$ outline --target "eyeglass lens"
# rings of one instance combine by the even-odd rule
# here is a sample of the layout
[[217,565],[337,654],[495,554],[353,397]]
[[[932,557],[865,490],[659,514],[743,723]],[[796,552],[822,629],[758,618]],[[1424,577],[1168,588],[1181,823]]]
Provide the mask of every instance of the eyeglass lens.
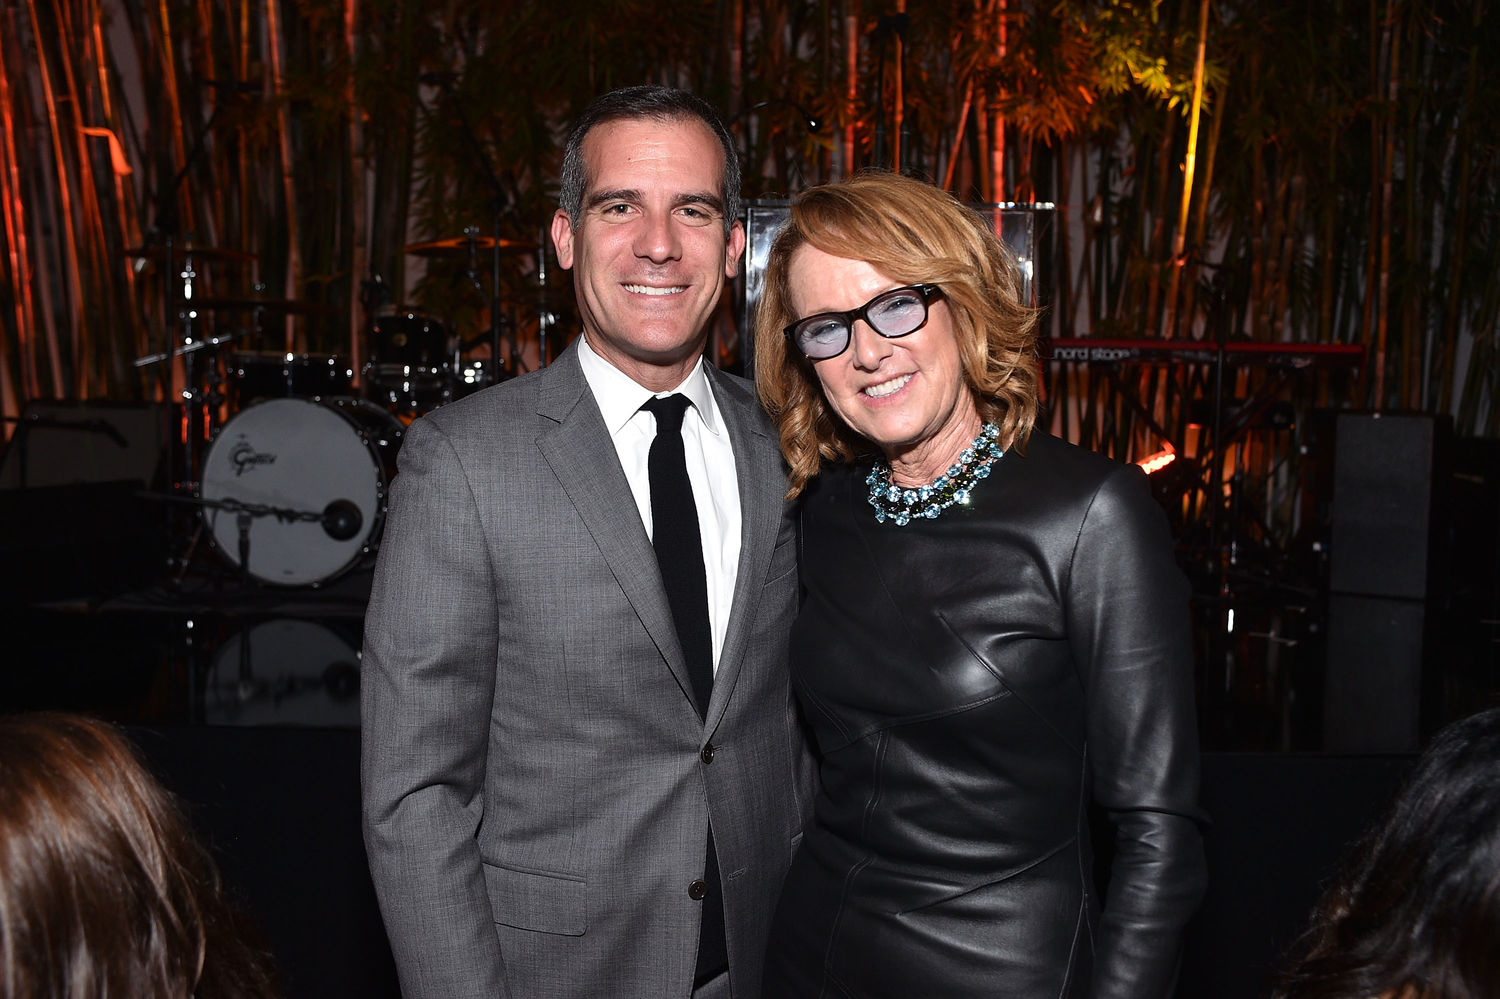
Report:
[[926,322],[928,311],[927,296],[920,285],[889,290],[875,297],[858,309],[843,313],[825,313],[802,319],[791,327],[792,338],[805,355],[812,359],[826,359],[842,353],[848,347],[852,325],[858,319],[864,319],[876,333],[888,338],[902,337],[913,332]]

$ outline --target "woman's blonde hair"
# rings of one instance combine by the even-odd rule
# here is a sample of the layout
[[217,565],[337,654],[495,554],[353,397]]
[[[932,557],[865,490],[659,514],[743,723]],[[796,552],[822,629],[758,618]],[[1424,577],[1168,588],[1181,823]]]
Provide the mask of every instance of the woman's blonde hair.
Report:
[[807,190],[793,201],[790,219],[773,242],[755,324],[755,372],[760,398],[777,424],[782,450],[790,466],[789,497],[799,493],[824,460],[846,462],[875,450],[872,444],[839,420],[824,398],[813,365],[784,337],[784,328],[799,317],[790,311],[790,258],[805,244],[835,256],[864,261],[893,281],[938,284],[952,316],[965,381],[984,420],[997,424],[1005,447],[1022,447],[1037,418],[1039,381],[1035,350],[1036,310],[1022,302],[1017,266],[983,218],[947,193],[921,181],[888,172],[869,172]]

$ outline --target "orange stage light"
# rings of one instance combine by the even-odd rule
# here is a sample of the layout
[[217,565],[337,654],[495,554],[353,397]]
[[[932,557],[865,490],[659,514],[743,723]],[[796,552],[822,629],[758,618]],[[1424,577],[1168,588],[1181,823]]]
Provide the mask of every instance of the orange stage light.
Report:
[[1177,456],[1175,452],[1169,445],[1162,450],[1136,462],[1148,475],[1158,471],[1175,461]]

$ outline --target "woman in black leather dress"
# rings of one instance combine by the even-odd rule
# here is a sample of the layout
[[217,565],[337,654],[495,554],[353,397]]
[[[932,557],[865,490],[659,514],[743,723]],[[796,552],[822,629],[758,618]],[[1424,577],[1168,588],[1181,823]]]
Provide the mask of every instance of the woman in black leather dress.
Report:
[[[1033,312],[1019,303],[1015,266],[979,217],[930,185],[890,174],[865,174],[803,193],[772,249],[757,321],[757,375],[803,503],[801,570],[806,596],[791,639],[794,686],[820,753],[821,789],[774,919],[764,995],[781,997],[1108,997],[1150,999],[1171,995],[1183,927],[1204,887],[1186,583],[1174,563],[1166,522],[1139,469],[1075,448],[1033,427],[1038,406]],[[1088,803],[1097,805],[1114,833],[1107,883],[1095,891]]]

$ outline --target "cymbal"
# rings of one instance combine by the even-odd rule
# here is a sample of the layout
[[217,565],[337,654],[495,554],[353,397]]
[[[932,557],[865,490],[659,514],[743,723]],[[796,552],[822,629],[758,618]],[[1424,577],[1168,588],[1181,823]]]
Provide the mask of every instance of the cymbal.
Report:
[[403,248],[404,253],[430,257],[466,254],[472,248],[477,251],[489,251],[498,247],[501,252],[525,252],[535,249],[535,244],[529,241],[479,236],[461,236],[409,244]]
[[333,314],[339,311],[336,308],[319,303],[297,300],[258,298],[254,297],[236,298],[223,297],[215,298],[210,297],[183,302],[183,306],[200,310],[231,311],[237,310],[248,311],[258,310],[289,313],[314,314]]
[[[174,256],[180,260],[190,256],[199,259],[210,259],[247,262],[256,260],[258,255],[244,251],[187,244],[173,246]],[[121,251],[121,256],[159,261],[165,258],[165,248],[157,245],[128,247]]]

